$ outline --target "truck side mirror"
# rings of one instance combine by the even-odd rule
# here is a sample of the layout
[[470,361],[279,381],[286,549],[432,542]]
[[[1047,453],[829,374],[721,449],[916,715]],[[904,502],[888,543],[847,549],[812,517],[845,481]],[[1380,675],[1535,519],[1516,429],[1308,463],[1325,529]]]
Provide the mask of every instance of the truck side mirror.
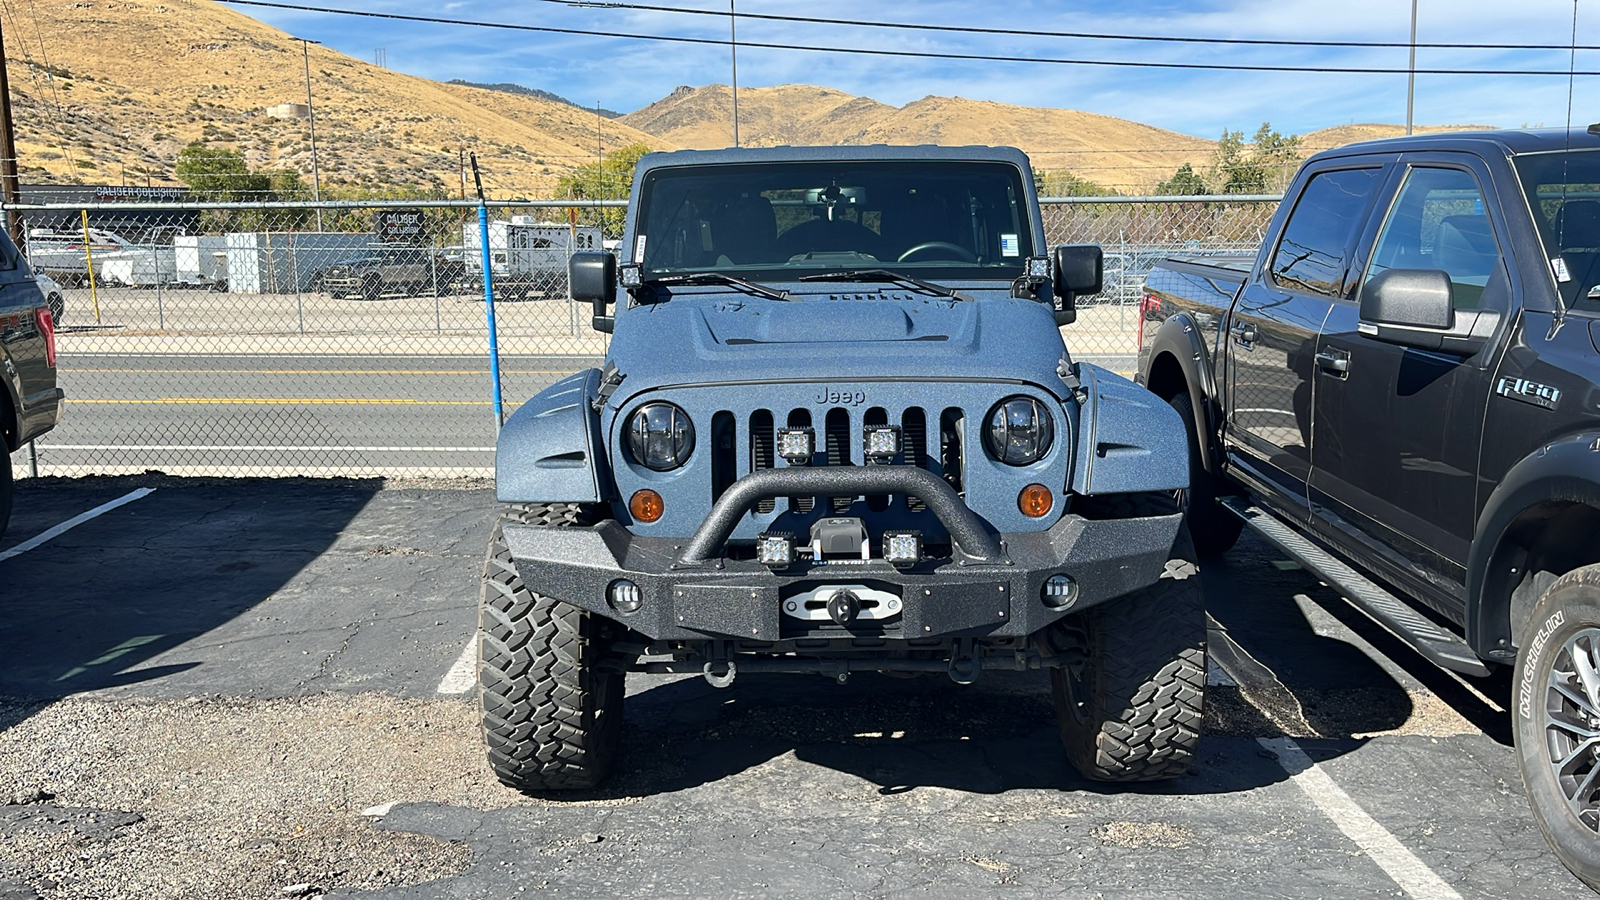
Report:
[[1449,274],[1441,270],[1425,269],[1388,269],[1366,283],[1361,292],[1358,329],[1361,334],[1389,343],[1431,350],[1442,349],[1446,332],[1454,327],[1453,289]]
[[616,257],[608,251],[585,251],[573,253],[569,261],[569,283],[572,297],[575,301],[592,303],[592,327],[598,332],[613,333],[614,317],[607,312],[607,307],[615,304],[617,291],[617,272]]
[[1056,322],[1058,326],[1074,323],[1076,319],[1075,299],[1077,295],[1093,295],[1101,292],[1103,280],[1103,250],[1097,245],[1062,245],[1055,248],[1052,263],[1052,292],[1054,296]]

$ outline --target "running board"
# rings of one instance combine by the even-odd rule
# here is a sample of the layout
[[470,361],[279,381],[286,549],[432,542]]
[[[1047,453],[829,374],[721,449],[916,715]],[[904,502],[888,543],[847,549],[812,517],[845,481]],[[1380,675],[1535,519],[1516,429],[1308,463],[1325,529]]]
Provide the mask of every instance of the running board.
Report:
[[1440,627],[1398,598],[1317,546],[1273,515],[1238,498],[1219,498],[1220,504],[1271,543],[1305,566],[1340,592],[1348,602],[1440,667],[1470,675],[1485,676],[1490,673],[1485,664],[1460,637]]

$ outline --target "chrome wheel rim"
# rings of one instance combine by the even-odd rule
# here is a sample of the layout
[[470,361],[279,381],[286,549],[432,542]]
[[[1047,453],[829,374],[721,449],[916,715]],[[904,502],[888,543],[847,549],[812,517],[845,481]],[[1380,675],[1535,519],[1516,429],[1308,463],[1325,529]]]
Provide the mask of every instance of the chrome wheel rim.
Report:
[[1587,628],[1568,638],[1554,658],[1547,683],[1544,723],[1545,744],[1554,776],[1571,812],[1583,826],[1600,833],[1600,628]]

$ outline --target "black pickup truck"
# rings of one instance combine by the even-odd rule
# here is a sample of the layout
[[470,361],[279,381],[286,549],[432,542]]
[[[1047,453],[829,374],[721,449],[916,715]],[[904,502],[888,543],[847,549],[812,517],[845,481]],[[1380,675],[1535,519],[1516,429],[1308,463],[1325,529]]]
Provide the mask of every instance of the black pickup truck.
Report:
[[1472,675],[1514,665],[1512,701],[1519,761],[1536,820],[1565,864],[1592,887],[1600,887],[1600,323],[1600,135],[1578,131],[1519,131],[1417,136],[1357,144],[1318,154],[1301,167],[1254,258],[1167,259],[1151,271],[1141,303],[1139,381],[1176,408],[1190,429],[1189,526],[1201,555],[1225,552],[1247,524],[1331,584],[1353,603],[1440,666]]
[[61,414],[63,391],[57,386],[55,328],[51,306],[29,266],[7,234],[0,230],[0,379],[5,385],[0,391],[0,537],[6,531],[13,503],[13,484],[10,455],[57,424]]

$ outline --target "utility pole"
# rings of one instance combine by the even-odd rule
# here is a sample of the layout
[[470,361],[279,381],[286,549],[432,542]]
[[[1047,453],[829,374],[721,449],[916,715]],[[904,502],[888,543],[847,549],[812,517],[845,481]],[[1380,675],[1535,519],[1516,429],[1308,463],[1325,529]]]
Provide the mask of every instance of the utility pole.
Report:
[[0,193],[8,207],[7,226],[10,234],[19,249],[25,249],[25,237],[21,211],[15,207],[20,201],[20,191],[17,154],[15,146],[14,127],[8,76],[4,59],[4,35],[0,32]]
[[735,0],[730,0],[730,31],[732,74],[732,95],[733,127],[734,147],[740,147],[738,106],[737,57],[736,23]]
[[300,38],[292,38],[299,41],[303,44],[311,154],[312,154],[313,198],[316,205],[317,229],[320,233],[323,229],[322,210],[320,206],[320,177],[318,163],[315,129],[315,115],[312,100],[311,78],[309,66],[309,44],[321,42]]
[[1411,24],[1409,54],[1406,124],[1406,134],[1411,135],[1413,130],[1414,87],[1415,83],[1418,0],[1411,0]]

